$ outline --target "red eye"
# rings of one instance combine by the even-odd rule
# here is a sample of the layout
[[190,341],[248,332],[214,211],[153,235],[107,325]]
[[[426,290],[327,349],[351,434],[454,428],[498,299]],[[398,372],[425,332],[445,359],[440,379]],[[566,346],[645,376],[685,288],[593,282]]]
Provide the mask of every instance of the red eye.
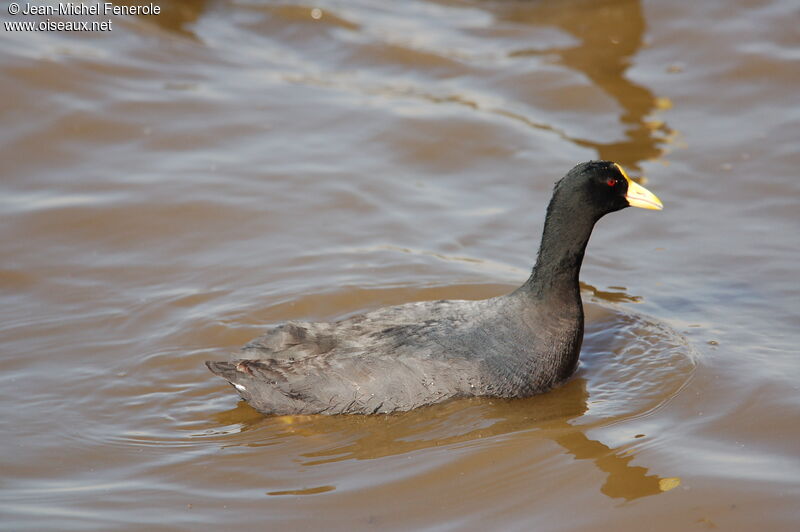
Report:
[[616,178],[608,178],[607,183],[607,184],[609,187],[613,187],[617,185],[618,181]]

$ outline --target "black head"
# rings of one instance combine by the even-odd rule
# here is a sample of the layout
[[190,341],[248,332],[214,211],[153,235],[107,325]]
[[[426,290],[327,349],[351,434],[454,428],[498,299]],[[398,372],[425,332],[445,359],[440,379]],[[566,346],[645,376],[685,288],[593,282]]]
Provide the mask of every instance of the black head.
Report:
[[608,213],[617,211],[629,206],[660,210],[663,206],[658,198],[646,189],[630,179],[619,164],[608,161],[592,161],[578,164],[556,183],[552,202],[566,206],[571,210],[579,210],[591,215],[595,220]]
[[550,298],[560,299],[565,305],[580,300],[578,277],[584,253],[595,223],[606,214],[631,206],[660,210],[663,206],[657,197],[630,179],[618,164],[607,161],[590,161],[576,166],[557,182],[547,211],[537,263],[531,276],[524,286],[541,296],[548,293]]

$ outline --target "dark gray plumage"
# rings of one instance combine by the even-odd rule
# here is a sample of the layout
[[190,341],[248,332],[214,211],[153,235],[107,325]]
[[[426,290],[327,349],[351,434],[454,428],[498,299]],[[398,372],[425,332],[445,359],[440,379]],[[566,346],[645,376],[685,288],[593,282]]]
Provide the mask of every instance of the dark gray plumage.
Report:
[[524,397],[547,391],[567,379],[576,368],[583,336],[583,313],[578,278],[584,251],[596,221],[604,215],[631,205],[660,210],[661,202],[647,190],[630,180],[619,165],[604,160],[579,164],[557,183],[548,209],[537,262],[529,279],[518,289],[507,295],[480,301],[425,301],[384,308],[332,323],[288,323],[275,328],[246,345],[232,362],[207,361],[210,370],[230,382],[247,402],[264,414],[365,414],[403,411],[453,398],[467,396]]

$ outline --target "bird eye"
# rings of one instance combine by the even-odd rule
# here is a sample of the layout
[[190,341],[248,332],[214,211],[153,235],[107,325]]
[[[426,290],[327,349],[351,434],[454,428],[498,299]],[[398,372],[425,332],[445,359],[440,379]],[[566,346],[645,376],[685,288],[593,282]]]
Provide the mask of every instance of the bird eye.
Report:
[[613,187],[617,185],[618,181],[616,178],[608,178],[606,183],[609,187]]

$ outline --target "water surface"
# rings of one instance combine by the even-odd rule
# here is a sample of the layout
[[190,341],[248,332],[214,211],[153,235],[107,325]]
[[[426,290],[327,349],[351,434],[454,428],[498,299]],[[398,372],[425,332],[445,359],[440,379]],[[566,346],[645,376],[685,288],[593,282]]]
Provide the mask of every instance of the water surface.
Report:
[[[159,16],[115,17],[111,33],[0,32],[0,246],[0,519],[9,530],[503,529],[508,530],[795,530],[800,522],[799,222],[800,60],[795,2],[482,1],[466,0],[274,2],[175,0]],[[616,159],[663,199],[666,209],[659,213],[630,209],[603,219],[592,236],[582,274],[588,328],[579,373],[558,391],[521,401],[462,400],[391,416],[263,418],[203,367],[283,320],[330,320],[386,305],[426,299],[492,297],[524,281],[532,264],[552,184],[577,162],[595,158]]]

